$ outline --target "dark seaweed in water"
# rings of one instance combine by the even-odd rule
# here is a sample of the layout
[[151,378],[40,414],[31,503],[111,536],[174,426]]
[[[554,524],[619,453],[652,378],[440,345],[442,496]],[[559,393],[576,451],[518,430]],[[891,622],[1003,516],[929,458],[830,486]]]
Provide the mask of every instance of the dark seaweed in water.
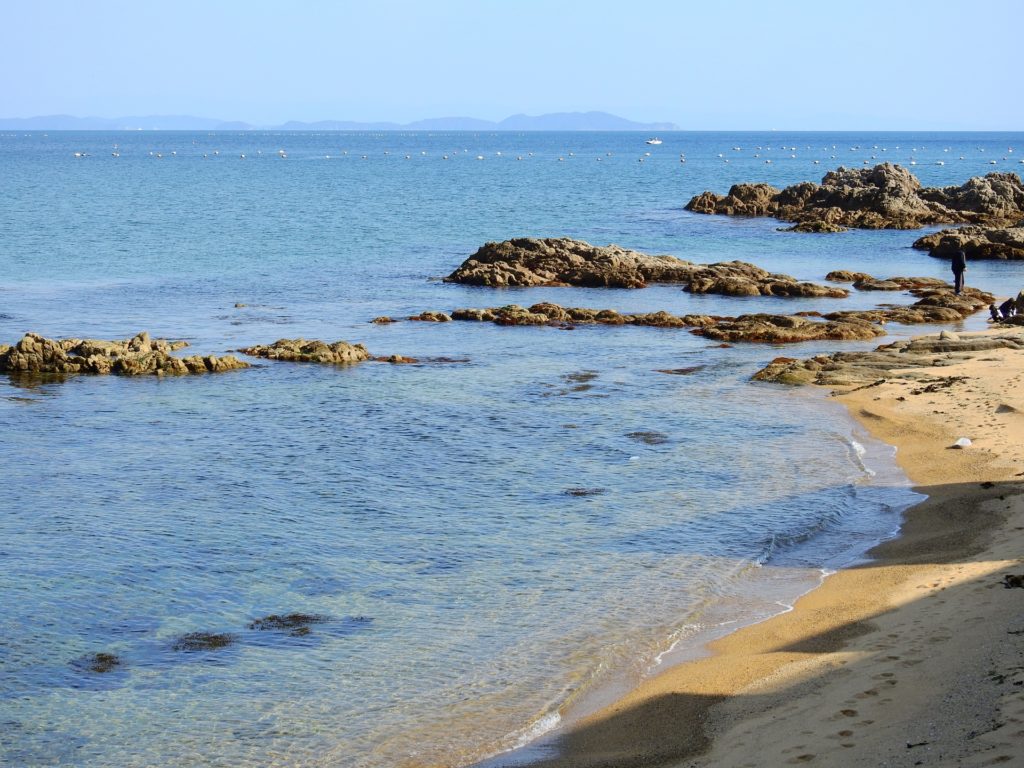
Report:
[[569,383],[584,383],[592,381],[598,377],[598,372],[589,370],[585,370],[564,375],[562,379]]
[[663,433],[655,431],[636,431],[629,433],[625,436],[648,445],[653,445],[662,444],[668,442],[668,436]]
[[698,365],[696,366],[672,369],[656,369],[655,372],[676,375],[688,375],[697,372],[706,368],[706,365]]
[[81,671],[98,674],[102,674],[109,673],[123,664],[122,660],[114,654],[103,652],[98,652],[85,655],[76,659],[71,663],[73,667]]
[[587,488],[578,487],[567,489],[564,493],[567,495],[577,497],[582,497],[600,495],[605,493],[607,489],[601,488]]
[[272,614],[255,620],[248,625],[249,630],[266,631],[287,631],[290,636],[302,636],[310,634],[311,630],[310,625],[329,621],[329,617],[319,614],[290,613],[285,615]]
[[232,644],[235,640],[235,636],[229,633],[192,632],[179,637],[172,645],[172,650],[188,652],[208,651],[220,649]]

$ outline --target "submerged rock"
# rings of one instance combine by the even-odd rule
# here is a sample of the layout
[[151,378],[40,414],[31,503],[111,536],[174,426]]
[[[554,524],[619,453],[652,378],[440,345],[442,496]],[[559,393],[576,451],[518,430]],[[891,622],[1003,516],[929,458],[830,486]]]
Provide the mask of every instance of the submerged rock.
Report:
[[963,250],[969,260],[985,259],[1024,260],[1024,221],[1014,227],[998,228],[975,226],[968,226],[956,229],[948,229],[922,237],[913,243],[914,248],[928,251],[931,256],[948,259],[958,250]]
[[272,614],[255,620],[248,625],[249,630],[264,631],[285,631],[292,636],[304,636],[311,633],[311,625],[328,622],[330,617],[319,614],[292,613],[283,615]]
[[234,635],[230,633],[193,632],[181,636],[175,640],[171,647],[174,651],[193,652],[216,650],[226,647],[234,643],[236,639]]
[[123,665],[123,660],[116,655],[108,652],[96,652],[82,656],[72,662],[72,666],[79,670],[95,674],[105,674],[113,671]]
[[230,355],[221,357],[209,356],[172,357],[171,352],[187,346],[187,342],[150,338],[148,333],[143,332],[130,339],[115,341],[68,339],[49,339],[34,333],[27,333],[17,344],[0,348],[0,371],[5,373],[122,375],[127,376],[152,375],[180,375],[219,372],[250,367],[246,363]]
[[767,184],[736,184],[724,196],[707,191],[692,198],[684,208],[697,213],[749,216],[769,216],[796,223],[795,231],[840,231],[844,228],[887,229],[913,229],[932,224],[984,223],[1005,227],[1024,216],[1024,185],[1016,174],[998,173],[972,178],[959,187],[923,188],[915,176],[899,165],[884,163],[871,168],[855,169],[839,168],[826,174],[820,185],[805,181],[780,190]]

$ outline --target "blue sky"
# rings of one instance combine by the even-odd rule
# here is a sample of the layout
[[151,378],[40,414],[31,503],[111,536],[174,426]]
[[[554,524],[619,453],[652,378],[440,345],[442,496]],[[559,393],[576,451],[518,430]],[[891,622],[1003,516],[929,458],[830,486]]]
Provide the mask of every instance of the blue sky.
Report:
[[640,121],[673,121],[685,129],[895,129],[1024,130],[1024,104],[1019,83],[1023,4],[1018,0],[843,2],[690,0],[626,2],[440,0],[375,2],[246,0],[4,0],[0,34],[0,118],[63,113],[84,116],[185,114],[270,125],[290,120],[335,119],[409,121],[427,117],[466,116],[497,120],[515,113],[602,110]]

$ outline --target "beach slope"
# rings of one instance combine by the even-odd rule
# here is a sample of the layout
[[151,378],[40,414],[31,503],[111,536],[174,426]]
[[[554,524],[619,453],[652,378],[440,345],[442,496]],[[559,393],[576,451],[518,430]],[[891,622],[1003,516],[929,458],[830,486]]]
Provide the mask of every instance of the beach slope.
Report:
[[[1014,577],[1024,573],[1024,351],[1003,348],[959,356],[935,355],[939,367],[886,371],[874,382],[834,394],[872,435],[897,447],[899,464],[928,500],[907,511],[899,536],[875,548],[868,563],[833,574],[786,613],[713,642],[710,657],[676,666],[649,680],[620,701],[585,719],[556,740],[557,755],[528,763],[537,766],[782,766],[786,765],[881,766],[1024,764],[1024,590]],[[953,447],[961,436],[971,441],[968,447]]]

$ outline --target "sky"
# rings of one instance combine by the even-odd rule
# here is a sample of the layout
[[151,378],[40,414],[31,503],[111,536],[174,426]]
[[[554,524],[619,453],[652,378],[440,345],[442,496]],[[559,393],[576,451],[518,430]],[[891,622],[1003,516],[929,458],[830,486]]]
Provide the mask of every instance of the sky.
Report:
[[549,0],[378,0],[374,2],[299,0],[0,0],[0,118],[61,114],[105,117],[184,114],[270,126],[289,121],[344,120],[409,122],[423,118],[461,116],[498,120],[513,114],[599,110],[642,122],[669,121],[686,130],[1024,130],[1024,107],[1019,78],[1024,3],[1019,0],[861,0],[854,2],[787,0],[647,0],[628,2]]

